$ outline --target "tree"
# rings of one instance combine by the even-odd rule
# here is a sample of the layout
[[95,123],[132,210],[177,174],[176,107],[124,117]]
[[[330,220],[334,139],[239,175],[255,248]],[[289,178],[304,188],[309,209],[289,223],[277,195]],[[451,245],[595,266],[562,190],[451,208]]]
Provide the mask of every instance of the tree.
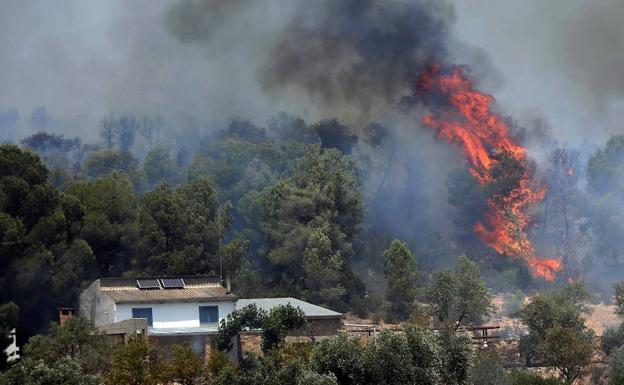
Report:
[[28,336],[43,329],[55,312],[56,307],[73,303],[83,281],[85,273],[92,267],[93,253],[89,246],[80,236],[81,223],[84,216],[84,208],[73,198],[57,190],[48,180],[48,170],[36,153],[10,145],[0,145],[0,225],[2,242],[0,246],[0,303],[12,300],[20,307],[18,337]]
[[[621,268],[624,255],[624,238],[620,237],[624,230],[624,223],[620,220],[624,214],[624,206],[620,204],[624,190],[624,135],[613,135],[602,149],[598,149],[590,159],[587,165],[587,177],[588,189],[591,195],[587,205],[582,206],[588,217],[587,226],[583,226],[589,230],[592,251],[589,255],[590,259],[584,263],[590,267],[593,272],[598,273],[601,277],[609,272]],[[600,284],[600,280],[593,280],[596,284]]]
[[624,135],[613,135],[607,142],[604,148],[596,151],[589,160],[587,168],[589,189],[598,195],[604,195],[619,188],[619,184],[621,180],[622,173],[624,172]]
[[500,358],[495,349],[488,349],[486,350],[477,350],[475,360],[471,372],[472,385],[512,385],[512,377],[502,365]]
[[101,385],[100,378],[90,373],[84,372],[76,361],[67,358],[63,358],[58,360],[52,364],[48,364],[41,360],[35,360],[28,358],[21,360],[7,371],[0,374],[0,385],[42,385],[46,384],[55,385]]
[[166,377],[173,380],[178,384],[183,385],[200,385],[204,383],[204,377],[202,372],[203,367],[201,358],[187,345],[174,345],[171,349],[171,359],[168,363],[166,369]]
[[345,125],[341,124],[336,118],[323,120],[311,126],[312,130],[316,131],[320,139],[322,148],[334,148],[345,154],[350,154],[353,147],[357,143],[358,139],[357,135],[353,134],[352,129]]
[[138,199],[134,193],[132,183],[126,174],[118,171],[101,177],[93,181],[84,181],[75,183],[68,186],[66,193],[76,199],[85,208],[85,215],[80,233],[82,238],[87,241],[93,252],[97,269],[97,276],[108,276],[121,275],[129,269],[131,257],[135,254],[135,244],[138,230],[136,224],[136,220],[138,209]]
[[133,181],[137,190],[140,186],[141,176],[139,172],[138,161],[130,153],[111,150],[102,151],[94,153],[89,156],[84,163],[84,174],[90,179],[94,179],[117,171],[121,171],[127,174]]
[[220,351],[228,351],[232,349],[232,344],[231,339],[237,335],[241,331],[245,328],[252,330],[257,330],[261,328],[267,315],[266,311],[258,307],[254,304],[250,304],[229,314],[225,319],[221,321],[216,339],[216,345]]
[[624,324],[620,324],[618,327],[612,328],[607,328],[603,333],[601,340],[601,348],[604,352],[608,357],[612,352],[616,350],[620,347],[624,345]]
[[450,331],[446,331],[441,336],[440,340],[441,360],[443,364],[441,372],[442,378],[442,382],[446,385],[465,385],[469,384],[472,367],[474,360],[474,352],[472,342],[469,336],[464,334],[460,334]]
[[548,365],[557,369],[564,381],[564,385],[571,385],[579,376],[585,368],[591,364],[591,360],[594,352],[593,332],[566,327],[560,325],[556,325],[546,331],[546,336],[540,346],[540,350]]
[[573,201],[577,192],[577,186],[580,173],[579,156],[579,152],[565,147],[555,149],[550,157],[550,165],[548,171],[548,200],[552,207],[550,211],[560,218],[561,226],[561,242],[563,249],[564,281],[573,278],[572,257],[574,236],[573,211]]
[[384,270],[386,282],[386,298],[390,304],[389,314],[389,320],[404,320],[408,318],[415,298],[415,285],[418,275],[415,269],[415,264],[413,256],[407,245],[396,239],[391,242],[389,247],[384,253]]
[[156,146],[147,153],[144,161],[143,170],[146,176],[148,184],[151,186],[155,186],[162,183],[165,183],[171,186],[176,186],[179,182],[179,175],[180,173],[174,160],[171,158],[170,149],[165,146]]
[[616,308],[616,313],[621,316],[624,316],[624,282],[619,282],[614,285],[614,300]]
[[295,329],[300,329],[306,327],[307,321],[304,313],[300,308],[296,308],[289,304],[285,305],[279,305],[273,308],[268,312],[259,308],[254,304],[250,304],[229,314],[220,324],[216,342],[217,347],[223,351],[229,351],[232,347],[231,339],[244,329],[263,331],[262,348],[265,353],[279,346],[285,339],[288,332]]
[[363,355],[363,349],[357,338],[350,336],[345,333],[341,333],[336,338],[326,339],[322,339],[316,346],[313,353],[312,360],[315,371],[322,373],[332,373],[336,378],[339,385],[354,385],[362,383],[365,370]]
[[81,153],[83,149],[82,142],[78,137],[71,139],[64,138],[63,135],[57,135],[45,132],[39,132],[28,137],[24,138],[21,142],[24,146],[32,149],[39,154],[50,168],[65,169],[76,168],[80,165],[76,164],[81,161]]
[[112,358],[112,365],[110,370],[105,377],[105,383],[111,385],[150,385],[164,383],[168,380],[166,377],[166,363],[161,355],[154,347],[150,345],[147,339],[132,336],[126,344],[120,344],[113,353]]
[[[413,384],[420,380],[417,376],[410,352],[410,348],[405,337],[385,330],[375,337],[375,343],[369,344],[364,351],[363,357],[366,370],[364,383],[375,384]],[[428,378],[422,378],[423,382],[429,380]]]
[[289,305],[279,305],[271,309],[263,321],[262,327],[263,331],[262,349],[266,352],[274,348],[284,341],[289,331],[305,328],[307,325],[307,320],[305,314],[300,308]]
[[209,180],[202,178],[174,190],[165,185],[160,185],[154,190],[145,194],[140,204],[138,223],[139,230],[136,254],[132,260],[133,269],[144,274],[202,274],[219,271],[219,236],[226,233],[229,220],[228,205],[220,206],[213,184]]
[[[335,150],[323,150],[318,146],[309,146],[304,156],[298,160],[290,178],[282,178],[269,188],[269,196],[264,203],[265,216],[263,227],[271,248],[266,257],[274,268],[275,274],[274,284],[280,286],[283,291],[296,295],[304,294],[304,298],[316,303],[320,301],[337,309],[346,309],[349,298],[346,293],[356,293],[358,280],[353,275],[345,262],[352,253],[352,241],[362,217],[362,205],[359,184],[352,161]],[[336,275],[328,275],[330,290],[325,292],[325,298],[318,298],[316,287],[308,287],[320,270],[317,267],[324,264],[331,268],[341,266]],[[301,258],[307,255],[307,264]]]
[[618,348],[609,356],[608,362],[609,366],[609,385],[620,385],[624,384],[624,346],[622,346]]
[[42,361],[47,365],[54,365],[60,360],[67,359],[77,363],[84,372],[98,375],[106,373],[110,367],[110,353],[113,349],[115,344],[112,340],[104,335],[88,320],[78,317],[72,317],[62,326],[51,322],[49,335],[38,335],[31,337],[24,347],[24,354],[29,358],[36,361]]
[[[552,293],[535,295],[523,308],[519,313],[520,319],[528,328],[528,334],[521,337],[519,349],[529,364],[535,358],[547,361],[552,358],[551,364],[560,363],[560,361],[553,361],[558,357],[576,357],[572,355],[577,353],[580,358],[588,346],[579,342],[585,339],[590,340],[592,336],[591,332],[586,328],[582,315],[585,310],[582,305],[583,297],[579,295],[580,291],[576,288],[564,288]],[[570,336],[570,351],[565,350],[566,346],[557,343]],[[567,368],[565,373],[561,372],[565,377],[571,372]],[[571,360],[569,364],[575,364]],[[557,352],[560,347],[561,351]]]
[[487,289],[476,264],[464,256],[459,259],[454,271],[447,270],[434,273],[434,285],[429,291],[432,313],[441,322],[451,322],[456,330],[465,323],[478,322],[493,310],[492,298]]

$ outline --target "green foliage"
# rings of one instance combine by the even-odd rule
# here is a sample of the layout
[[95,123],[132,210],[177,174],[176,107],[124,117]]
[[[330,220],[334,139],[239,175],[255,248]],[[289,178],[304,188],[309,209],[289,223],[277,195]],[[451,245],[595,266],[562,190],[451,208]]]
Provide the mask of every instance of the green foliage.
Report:
[[199,385],[203,383],[203,367],[201,357],[193,351],[189,345],[174,345],[171,349],[171,358],[167,365],[165,370],[167,379],[175,379],[176,383],[183,385]]
[[613,351],[617,349],[624,344],[624,324],[620,324],[617,328],[607,328],[604,332],[601,339],[601,347],[606,355],[610,355]]
[[314,349],[313,358],[313,362],[315,370],[320,373],[332,373],[336,378],[339,385],[355,385],[361,383],[365,370],[363,357],[364,351],[357,338],[344,334],[340,334],[335,338],[321,340]]
[[621,316],[624,316],[624,282],[619,282],[614,285],[614,301],[616,308],[616,313]]
[[94,179],[117,171],[125,172],[133,182],[134,186],[137,191],[142,191],[143,176],[140,171],[138,161],[128,152],[112,150],[107,150],[91,154],[85,161],[83,171],[86,177],[90,179]]
[[474,364],[471,370],[471,385],[512,385],[512,377],[503,366],[495,349],[488,349],[486,350],[477,350],[475,358]]
[[547,364],[557,369],[565,380],[567,384],[571,384],[584,368],[589,364],[594,348],[592,340],[594,336],[592,332],[586,328],[582,316],[584,312],[583,301],[586,297],[586,291],[578,285],[570,285],[557,291],[547,294],[538,294],[523,308],[519,315],[521,320],[529,328],[529,333],[521,338],[519,348],[529,363],[535,358],[543,360]]
[[113,353],[111,369],[105,376],[105,383],[108,385],[150,385],[162,383],[166,380],[167,372],[167,367],[163,357],[146,339],[139,337],[134,337],[129,339],[126,344],[119,344]]
[[492,299],[479,272],[477,265],[465,257],[460,257],[454,271],[446,270],[434,273],[434,283],[428,294],[430,300],[432,313],[439,321],[453,324],[456,329],[467,323],[478,322],[493,310]]
[[556,378],[545,378],[536,373],[530,372],[526,370],[520,370],[511,372],[512,381],[512,385],[561,385],[561,381]]
[[269,194],[263,210],[266,214],[263,227],[266,232],[270,249],[266,257],[275,270],[275,284],[282,287],[285,292],[294,295],[303,295],[304,299],[340,310],[346,309],[349,300],[348,289],[357,290],[357,278],[352,275],[345,259],[352,254],[352,239],[362,218],[362,207],[359,183],[356,176],[355,166],[351,159],[334,150],[323,150],[318,146],[309,146],[292,170],[291,177],[280,179],[269,188]]
[[100,379],[90,373],[85,373],[77,362],[68,358],[63,358],[49,364],[41,360],[35,360],[28,358],[22,360],[7,371],[0,374],[0,385],[101,385]]
[[176,186],[180,180],[180,172],[177,167],[178,167],[171,157],[169,148],[165,146],[157,146],[148,152],[145,158],[143,166],[143,171],[146,177],[148,185],[152,187],[164,183],[170,186]]
[[259,308],[255,304],[251,304],[231,313],[221,322],[216,340],[217,347],[223,351],[229,351],[232,347],[231,339],[244,329],[255,330],[261,329],[263,333],[262,349],[266,352],[270,351],[284,341],[288,332],[295,329],[300,329],[306,327],[307,323],[306,317],[302,310],[289,304],[276,306],[269,312]]
[[[185,274],[203,274],[213,271],[218,271],[219,234],[224,234],[226,230],[227,212],[219,209],[219,203],[212,183],[206,179],[200,179],[174,190],[170,189],[167,185],[161,185],[145,195],[141,202],[138,221],[139,229],[136,256],[132,259],[133,270],[149,275],[162,274],[176,275]],[[238,267],[232,266],[232,270]]]
[[386,289],[386,298],[390,304],[388,321],[397,320],[402,321],[408,319],[415,297],[415,286],[418,275],[415,269],[414,257],[406,244],[396,239],[391,242],[389,247],[384,253],[384,270],[387,288]]
[[74,302],[86,276],[94,264],[93,252],[87,242],[79,237],[85,208],[75,199],[56,190],[47,180],[48,171],[42,161],[32,152],[10,145],[0,145],[0,265],[2,269],[0,280],[0,302],[14,301],[20,308],[18,333],[30,334],[42,328],[51,319],[56,307]]
[[607,142],[604,149],[599,149],[589,160],[587,173],[589,186],[591,190],[598,194],[604,194],[619,188],[622,178],[624,170],[624,135],[614,135]]
[[[382,332],[368,345],[361,345],[357,338],[343,334],[333,339],[324,340],[315,346],[312,358],[314,370],[320,373],[330,373],[334,375],[339,385],[372,384],[406,384],[429,385],[440,384],[443,373],[447,369],[453,371],[447,378],[461,377],[461,373],[455,372],[459,367],[457,359],[447,367],[443,367],[441,340],[431,332],[413,325],[407,325],[404,334]],[[470,349],[470,344],[465,346]]]
[[608,362],[609,366],[609,385],[620,385],[624,384],[624,346],[620,346],[620,347],[614,350],[609,356]]
[[560,325],[556,325],[547,330],[544,340],[540,345],[540,350],[544,357],[546,364],[558,370],[566,385],[570,385],[579,377],[583,370],[591,364],[591,360],[594,352],[594,344],[593,342],[594,334],[590,331],[564,327]]
[[229,314],[226,318],[221,321],[216,339],[216,346],[223,351],[229,351],[232,347],[231,339],[244,329],[256,330],[261,329],[265,318],[267,317],[266,311],[257,307],[255,304],[251,304]]
[[441,339],[441,360],[443,364],[441,372],[444,385],[465,385],[469,384],[472,367],[474,360],[474,352],[471,338],[467,335],[454,333],[449,331],[442,334]]
[[262,327],[263,333],[262,349],[266,352],[274,348],[284,341],[289,331],[303,328],[307,326],[307,320],[305,314],[300,308],[288,304],[286,305],[279,305],[271,309],[266,317],[264,318]]
[[113,340],[101,334],[95,326],[84,318],[71,317],[62,327],[55,323],[51,323],[49,335],[39,335],[32,337],[24,347],[24,352],[27,357],[36,361],[42,361],[47,365],[54,365],[58,360],[67,359],[77,363],[85,373],[96,374],[105,373],[110,367],[110,354],[114,347]]
[[86,209],[81,230],[81,236],[92,248],[96,263],[98,276],[115,275],[121,275],[129,269],[130,258],[134,255],[134,245],[137,235],[136,215],[138,207],[138,199],[134,194],[132,184],[128,176],[120,172],[115,172],[98,178],[94,181],[74,183],[67,188],[67,194],[75,198]]

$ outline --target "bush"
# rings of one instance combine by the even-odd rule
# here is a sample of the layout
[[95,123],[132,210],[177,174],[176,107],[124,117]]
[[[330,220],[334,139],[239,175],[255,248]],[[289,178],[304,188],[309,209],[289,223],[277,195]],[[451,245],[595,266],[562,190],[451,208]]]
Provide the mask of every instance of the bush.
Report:
[[609,385],[624,385],[624,347],[621,347],[615,350],[614,350],[609,358]]
[[606,329],[602,336],[601,343],[601,347],[605,354],[608,355],[613,351],[624,345],[624,324],[622,324],[616,328],[610,328]]
[[504,368],[500,362],[499,356],[496,351],[492,349],[482,350],[477,352],[475,362],[471,372],[472,385],[512,385],[512,379],[509,373]]
[[27,358],[14,365],[7,371],[0,374],[0,385],[38,385],[47,384],[70,385],[100,385],[98,377],[83,372],[78,362],[69,358],[62,358],[49,365],[42,360],[35,360]]
[[518,371],[512,372],[511,376],[512,380],[512,385],[563,385],[558,379],[554,378],[544,378],[537,374],[525,370],[523,371]]

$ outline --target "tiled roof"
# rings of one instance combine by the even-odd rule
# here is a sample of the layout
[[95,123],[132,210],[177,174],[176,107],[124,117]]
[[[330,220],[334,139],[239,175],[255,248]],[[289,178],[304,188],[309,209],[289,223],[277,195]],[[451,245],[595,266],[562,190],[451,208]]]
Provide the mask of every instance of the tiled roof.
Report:
[[165,289],[156,289],[142,290],[137,287],[136,279],[132,278],[104,278],[100,279],[100,288],[102,292],[112,298],[115,303],[122,304],[127,303],[182,302],[214,300],[236,300],[237,298],[234,294],[228,293],[224,287],[220,284],[218,277],[183,277],[185,284],[185,288]]
[[255,304],[260,308],[269,311],[276,306],[289,304],[295,307],[299,307],[305,314],[308,318],[337,318],[341,317],[341,313],[336,312],[295,298],[289,297],[284,298],[267,298],[245,299],[239,299],[236,304],[236,310],[240,309],[249,304]]

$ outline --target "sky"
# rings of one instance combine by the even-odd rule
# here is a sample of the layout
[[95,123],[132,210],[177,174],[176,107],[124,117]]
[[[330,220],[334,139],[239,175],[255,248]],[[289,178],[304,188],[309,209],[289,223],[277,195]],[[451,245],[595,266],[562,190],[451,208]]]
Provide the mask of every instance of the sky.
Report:
[[500,88],[493,92],[500,105],[519,119],[530,118],[532,114],[540,114],[546,119],[554,134],[561,142],[576,146],[586,143],[601,144],[612,133],[624,133],[624,102],[624,22],[624,2],[617,0],[531,0],[517,1],[485,0],[462,0],[456,2],[457,21],[456,30],[461,39],[481,47],[488,52],[494,64],[502,73],[504,80]]
[[[293,17],[295,1],[276,0],[222,8],[200,25],[207,38],[185,40],[186,26],[172,27],[169,15],[179,0],[93,1],[70,0],[46,1],[4,0],[0,14],[0,111],[15,107],[25,120],[35,106],[44,105],[50,113],[64,120],[60,130],[70,135],[78,134],[88,137],[97,133],[97,121],[111,111],[162,112],[181,119],[191,115],[216,122],[243,115],[256,119],[261,123],[274,111],[287,110],[315,120],[326,113],[303,95],[293,94],[286,88],[279,93],[268,92],[259,80],[259,63],[270,61],[272,44]],[[475,75],[487,71],[481,85],[497,99],[500,110],[525,125],[544,120],[558,141],[574,146],[602,144],[611,133],[624,133],[624,25],[624,3],[620,0],[455,0],[454,5],[454,42],[449,45],[453,57],[460,62],[466,45],[477,47],[487,59],[488,66],[470,68]],[[216,0],[188,0],[199,13],[203,4],[220,3]],[[228,4],[245,3],[237,0]]]

